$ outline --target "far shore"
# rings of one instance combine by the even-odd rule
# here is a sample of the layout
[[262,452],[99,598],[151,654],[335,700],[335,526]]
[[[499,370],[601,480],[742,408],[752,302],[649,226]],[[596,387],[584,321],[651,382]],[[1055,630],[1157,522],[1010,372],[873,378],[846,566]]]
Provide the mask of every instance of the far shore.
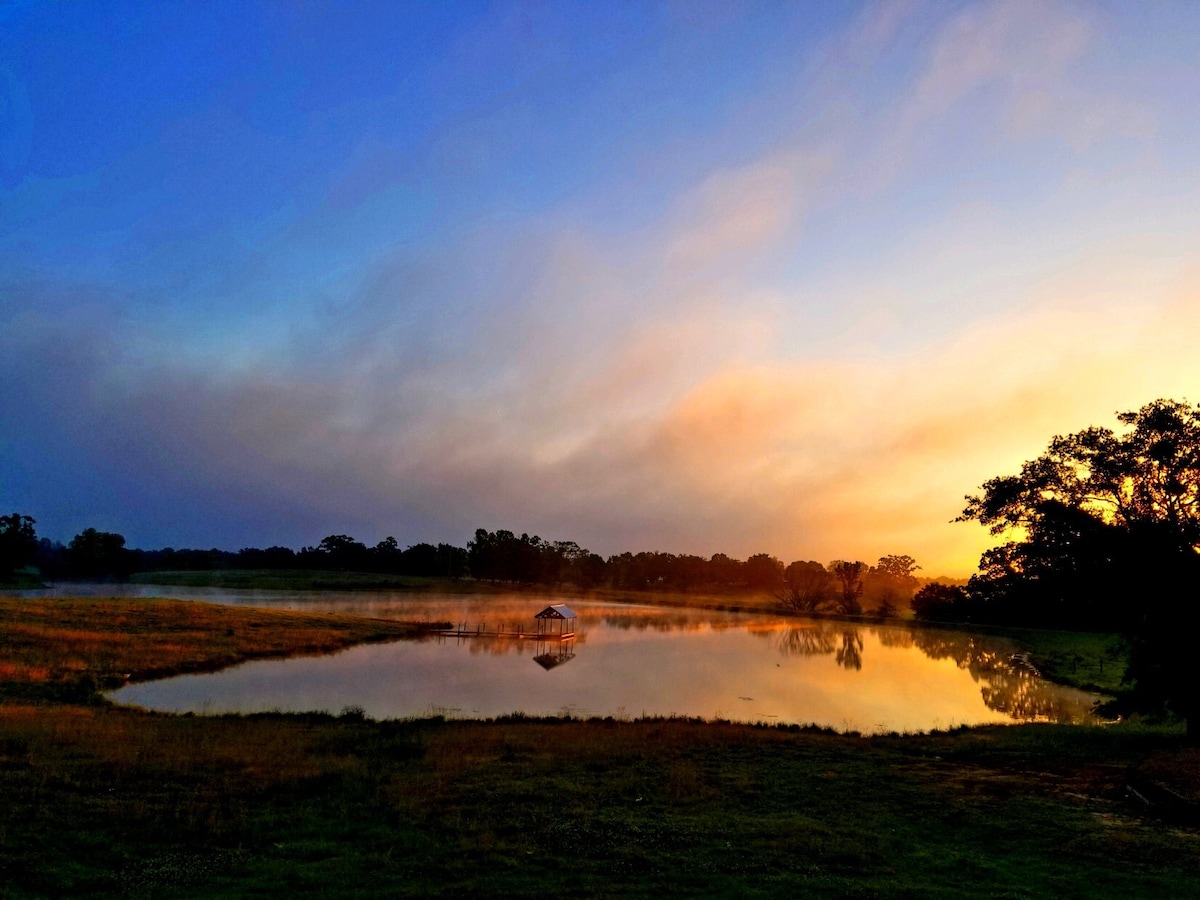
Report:
[[[428,594],[514,596],[661,606],[726,612],[762,614],[849,623],[865,627],[886,625],[974,632],[1011,639],[1041,674],[1055,682],[1112,697],[1129,690],[1122,680],[1127,656],[1117,634],[918,620],[905,608],[896,617],[847,616],[831,612],[800,614],[786,609],[772,593],[764,591],[731,590],[724,592],[637,591],[606,588],[581,589],[574,586],[514,585],[464,578],[391,576],[356,571],[250,570],[178,571],[137,573],[129,579],[132,584],[224,589],[312,592],[404,592],[419,596]],[[71,581],[54,585],[65,594],[70,592]]]
[[[764,591],[730,590],[725,592],[636,591],[607,588],[580,589],[574,586],[514,585],[472,579],[382,575],[377,573],[335,571],[254,569],[250,570],[176,571],[136,573],[129,580],[130,584],[223,589],[311,592],[404,592],[418,596],[434,594],[447,595],[518,596],[687,608],[723,612],[763,614],[847,623],[864,627],[888,625],[974,632],[1011,639],[1042,675],[1058,683],[1117,698],[1130,688],[1122,679],[1127,655],[1116,634],[916,620],[906,608],[897,617],[847,616],[827,611],[801,615],[784,608],[772,593]],[[66,581],[48,585],[69,596],[72,582]]]

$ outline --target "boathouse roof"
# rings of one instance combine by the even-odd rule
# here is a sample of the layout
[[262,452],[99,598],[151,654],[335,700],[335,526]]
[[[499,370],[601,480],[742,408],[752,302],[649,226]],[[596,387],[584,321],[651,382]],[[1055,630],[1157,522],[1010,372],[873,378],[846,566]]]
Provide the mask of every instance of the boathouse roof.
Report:
[[577,618],[576,614],[571,608],[564,604],[555,604],[548,607],[535,615],[535,618],[542,619],[566,619]]

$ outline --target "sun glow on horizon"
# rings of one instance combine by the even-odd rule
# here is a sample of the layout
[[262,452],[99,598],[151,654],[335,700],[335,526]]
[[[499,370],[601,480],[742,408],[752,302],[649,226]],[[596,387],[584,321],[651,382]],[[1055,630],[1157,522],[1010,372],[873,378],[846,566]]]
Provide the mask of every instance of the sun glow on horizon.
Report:
[[133,546],[304,546],[330,533],[462,544],[480,524],[573,540],[603,555],[630,550],[827,560],[913,554],[925,575],[967,576],[995,539],[977,524],[951,522],[982,483],[1041,453],[1051,436],[1102,424],[1157,397],[1200,398],[1200,173],[1193,160],[1200,133],[1200,12],[1188,5],[1133,9],[984,0],[955,6],[873,2],[838,8],[760,5],[683,13],[669,4],[604,9],[560,4],[277,8],[215,3],[205,12],[138,7],[119,25],[106,7],[12,9],[0,41],[0,375],[0,508],[27,511],[56,540],[92,526],[125,534]]

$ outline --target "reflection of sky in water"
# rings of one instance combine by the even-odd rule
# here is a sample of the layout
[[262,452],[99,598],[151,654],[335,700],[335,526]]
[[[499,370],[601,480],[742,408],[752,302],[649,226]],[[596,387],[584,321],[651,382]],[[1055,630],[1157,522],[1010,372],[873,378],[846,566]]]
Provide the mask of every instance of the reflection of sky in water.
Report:
[[[158,709],[201,712],[322,709],[334,712],[355,704],[376,718],[430,715],[493,716],[507,713],[635,716],[672,714],[756,721],[815,723],[864,731],[915,730],[1018,719],[1085,720],[1093,696],[1045,682],[1009,664],[1010,649],[1003,643],[963,633],[859,626],[757,615],[598,603],[565,598],[580,615],[579,638],[566,647],[527,640],[436,639],[356,647],[334,655],[253,662],[213,674],[188,676],[126,687],[113,695],[121,702]],[[182,590],[178,595],[243,604],[337,611],[370,616],[533,627],[533,613],[562,597],[443,597],[392,595],[278,595]],[[540,654],[558,655],[562,649],[576,655],[548,671],[534,660]]]

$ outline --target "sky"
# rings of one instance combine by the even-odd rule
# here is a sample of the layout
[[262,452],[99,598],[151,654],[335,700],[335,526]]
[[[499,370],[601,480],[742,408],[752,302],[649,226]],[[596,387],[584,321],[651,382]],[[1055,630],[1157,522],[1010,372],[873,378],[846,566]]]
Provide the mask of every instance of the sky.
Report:
[[138,548],[315,545],[326,534],[464,545],[478,526],[573,541],[604,555],[630,550],[822,560],[912,554],[928,575],[968,575],[995,539],[975,523],[953,523],[967,494],[1042,452],[1051,436],[1102,424],[1161,396],[1200,402],[1200,4],[1188,2],[592,2],[484,3],[38,2],[0,1],[0,510],[34,516],[39,535],[66,542],[86,527],[119,532]]

